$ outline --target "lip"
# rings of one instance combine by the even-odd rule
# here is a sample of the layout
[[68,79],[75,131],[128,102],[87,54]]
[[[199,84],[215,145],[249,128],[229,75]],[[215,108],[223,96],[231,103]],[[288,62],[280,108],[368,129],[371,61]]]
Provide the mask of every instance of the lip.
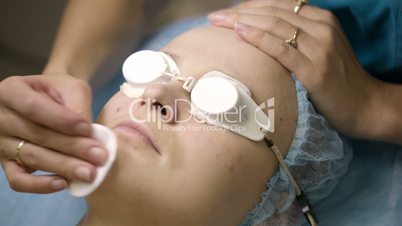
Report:
[[126,121],[119,123],[113,127],[113,130],[117,130],[127,136],[140,142],[150,146],[159,154],[161,154],[160,153],[159,149],[157,149],[150,132],[148,128],[141,124],[130,121]]

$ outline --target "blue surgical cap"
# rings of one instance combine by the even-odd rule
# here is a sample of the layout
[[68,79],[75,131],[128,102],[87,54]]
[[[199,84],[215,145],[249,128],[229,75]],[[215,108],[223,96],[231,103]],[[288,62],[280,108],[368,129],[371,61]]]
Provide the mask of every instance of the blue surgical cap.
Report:
[[[329,124],[324,117],[317,113],[312,104],[309,100],[307,91],[297,79],[292,74],[295,84],[297,99],[297,124],[294,138],[284,161],[288,166],[291,173],[300,187],[311,202],[316,202],[328,196],[333,190],[337,184],[341,176],[345,174],[352,157],[352,149],[348,144]],[[267,190],[261,194],[261,200],[247,216],[241,226],[258,225],[299,225],[302,223],[303,215],[295,199],[295,189],[285,171],[280,166],[271,178],[267,183]]]

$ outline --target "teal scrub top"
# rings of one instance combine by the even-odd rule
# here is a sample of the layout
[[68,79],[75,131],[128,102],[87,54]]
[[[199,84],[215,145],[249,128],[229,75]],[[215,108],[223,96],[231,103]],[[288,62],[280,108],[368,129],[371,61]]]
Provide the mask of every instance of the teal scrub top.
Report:
[[362,65],[374,76],[385,81],[391,82],[402,83],[402,1],[398,0],[311,0],[310,4],[332,11],[338,19]]
[[[402,219],[402,146],[377,142],[361,141],[353,140],[354,157],[347,173],[341,180],[337,187],[329,197],[314,206],[321,225],[332,226],[353,226],[357,225],[368,226],[392,226],[401,225]],[[382,80],[395,83],[402,83],[402,1],[398,0],[310,0],[311,4],[330,10],[336,15],[360,62],[372,75]]]

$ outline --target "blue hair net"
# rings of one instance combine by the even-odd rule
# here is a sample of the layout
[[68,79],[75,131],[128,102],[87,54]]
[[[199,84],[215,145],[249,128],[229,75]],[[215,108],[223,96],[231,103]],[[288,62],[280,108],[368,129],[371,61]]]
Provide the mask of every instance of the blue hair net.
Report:
[[[285,159],[291,173],[300,187],[311,202],[316,202],[328,196],[333,190],[339,181],[340,177],[346,173],[349,164],[352,158],[352,149],[348,144],[328,123],[325,118],[317,113],[308,98],[308,93],[299,81],[293,76],[295,83],[297,98],[297,125],[293,141]],[[257,204],[254,210],[248,214],[241,226],[256,225],[300,225],[303,221],[302,214],[295,199],[295,189],[285,171],[280,166],[267,183],[267,190],[261,194],[261,202]]]

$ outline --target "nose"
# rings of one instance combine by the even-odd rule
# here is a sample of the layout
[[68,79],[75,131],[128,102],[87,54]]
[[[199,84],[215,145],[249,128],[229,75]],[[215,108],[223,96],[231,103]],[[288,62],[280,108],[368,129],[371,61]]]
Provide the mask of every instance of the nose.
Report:
[[178,81],[173,81],[168,83],[162,84],[152,84],[146,87],[144,90],[142,97],[147,104],[151,104],[158,113],[163,120],[167,123],[175,123],[180,117],[184,116],[185,112],[189,112],[188,104],[183,105],[182,103],[189,103],[188,98],[189,100],[188,94],[184,90],[181,83]]

